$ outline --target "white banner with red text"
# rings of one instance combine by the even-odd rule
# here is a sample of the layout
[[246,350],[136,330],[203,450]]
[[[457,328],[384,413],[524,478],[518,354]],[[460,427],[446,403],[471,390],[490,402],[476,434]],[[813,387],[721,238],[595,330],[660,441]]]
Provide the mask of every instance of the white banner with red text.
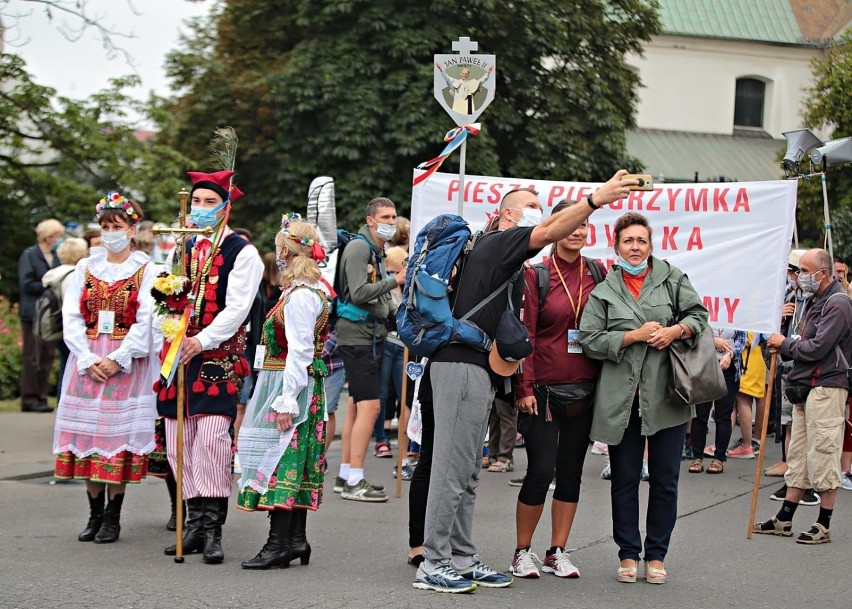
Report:
[[[774,332],[778,330],[785,288],[787,262],[792,240],[796,206],[797,180],[716,183],[658,184],[651,191],[634,191],[625,199],[593,213],[589,220],[587,244],[583,255],[599,259],[608,268],[616,263],[612,227],[619,216],[630,210],[647,216],[653,231],[653,254],[686,272],[710,313],[710,323],[714,328]],[[537,192],[546,218],[554,205],[563,199],[578,200],[593,192],[601,183],[569,182],[478,176],[465,177],[463,215],[474,231],[484,227],[488,214],[496,214],[502,197],[514,188],[532,188]],[[417,232],[430,220],[441,213],[457,213],[459,182],[457,174],[435,173],[430,179],[413,188],[411,216],[412,245]]]

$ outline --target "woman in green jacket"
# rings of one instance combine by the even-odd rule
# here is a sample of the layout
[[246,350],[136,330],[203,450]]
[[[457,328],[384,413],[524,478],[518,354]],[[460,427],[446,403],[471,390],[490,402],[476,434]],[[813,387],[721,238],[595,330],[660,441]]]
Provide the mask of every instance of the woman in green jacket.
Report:
[[645,578],[650,583],[665,583],[664,561],[676,519],[679,468],[687,421],[694,417],[694,407],[677,405],[669,402],[668,393],[671,382],[671,370],[667,348],[675,340],[686,340],[694,347],[695,337],[708,327],[708,314],[688,279],[684,278],[680,293],[681,323],[674,323],[674,296],[677,282],[683,273],[665,261],[652,256],[651,228],[646,218],[638,213],[627,213],[619,218],[614,227],[616,250],[620,262],[591,294],[580,324],[582,348],[590,358],[604,360],[596,394],[591,439],[608,444],[612,475],[611,497],[614,540],[619,547],[618,581],[636,582],[637,568],[643,546],[639,530],[639,488],[644,446],[647,439],[650,483],[644,546]]

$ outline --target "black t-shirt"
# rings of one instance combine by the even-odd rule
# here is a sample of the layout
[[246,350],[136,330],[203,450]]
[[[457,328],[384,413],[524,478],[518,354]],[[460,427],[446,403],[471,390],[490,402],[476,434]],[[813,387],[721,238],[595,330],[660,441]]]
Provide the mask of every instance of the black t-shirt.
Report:
[[[522,268],[524,261],[538,253],[539,249],[529,249],[529,238],[534,227],[517,227],[502,231],[492,231],[481,236],[477,241],[467,260],[456,291],[453,311],[456,318],[460,318],[486,298],[497,288],[509,280]],[[488,354],[462,344],[450,344],[436,351],[430,361],[473,363],[489,370]],[[500,318],[507,307],[507,292],[506,288],[469,319],[490,336],[494,337]],[[522,302],[524,282],[522,272],[513,288],[513,303],[518,314]]]

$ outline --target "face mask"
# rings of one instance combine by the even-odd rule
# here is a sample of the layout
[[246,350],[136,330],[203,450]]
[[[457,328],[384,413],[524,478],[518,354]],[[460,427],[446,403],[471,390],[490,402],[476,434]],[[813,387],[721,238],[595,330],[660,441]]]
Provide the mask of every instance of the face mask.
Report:
[[276,258],[276,264],[278,268],[279,274],[279,275],[283,275],[286,270],[288,266],[288,261],[285,259]]
[[393,237],[396,232],[396,224],[377,224],[376,228],[376,232],[379,238],[387,242]]
[[533,227],[538,225],[541,223],[543,214],[541,210],[530,208],[522,208],[522,219],[516,223],[518,227]]
[[52,252],[57,252],[60,245],[64,242],[64,238],[60,238],[58,241],[53,244],[52,249],[51,247]]
[[193,223],[199,228],[206,228],[215,226],[218,222],[216,214],[223,209],[227,203],[227,200],[217,207],[211,209],[199,207],[191,207],[190,218]]
[[645,259],[643,262],[636,266],[632,265],[623,259],[619,259],[619,265],[623,270],[632,275],[636,276],[643,272],[647,267],[648,263],[648,259]]
[[101,243],[107,250],[113,253],[119,253],[125,250],[129,245],[129,240],[127,236],[127,231],[121,232],[101,232]]
[[814,294],[817,290],[819,286],[819,281],[815,279],[816,272],[806,275],[798,275],[798,285],[804,294]]

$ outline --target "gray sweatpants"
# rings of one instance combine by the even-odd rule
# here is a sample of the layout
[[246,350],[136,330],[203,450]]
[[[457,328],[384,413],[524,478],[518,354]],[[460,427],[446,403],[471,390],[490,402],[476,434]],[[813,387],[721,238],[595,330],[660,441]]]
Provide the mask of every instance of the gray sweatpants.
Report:
[[433,564],[456,556],[469,557],[477,553],[472,538],[473,515],[479,478],[481,453],[494,393],[488,372],[480,366],[463,363],[436,362],[431,365],[431,376],[435,425],[430,483],[426,509],[424,551],[425,558]]

